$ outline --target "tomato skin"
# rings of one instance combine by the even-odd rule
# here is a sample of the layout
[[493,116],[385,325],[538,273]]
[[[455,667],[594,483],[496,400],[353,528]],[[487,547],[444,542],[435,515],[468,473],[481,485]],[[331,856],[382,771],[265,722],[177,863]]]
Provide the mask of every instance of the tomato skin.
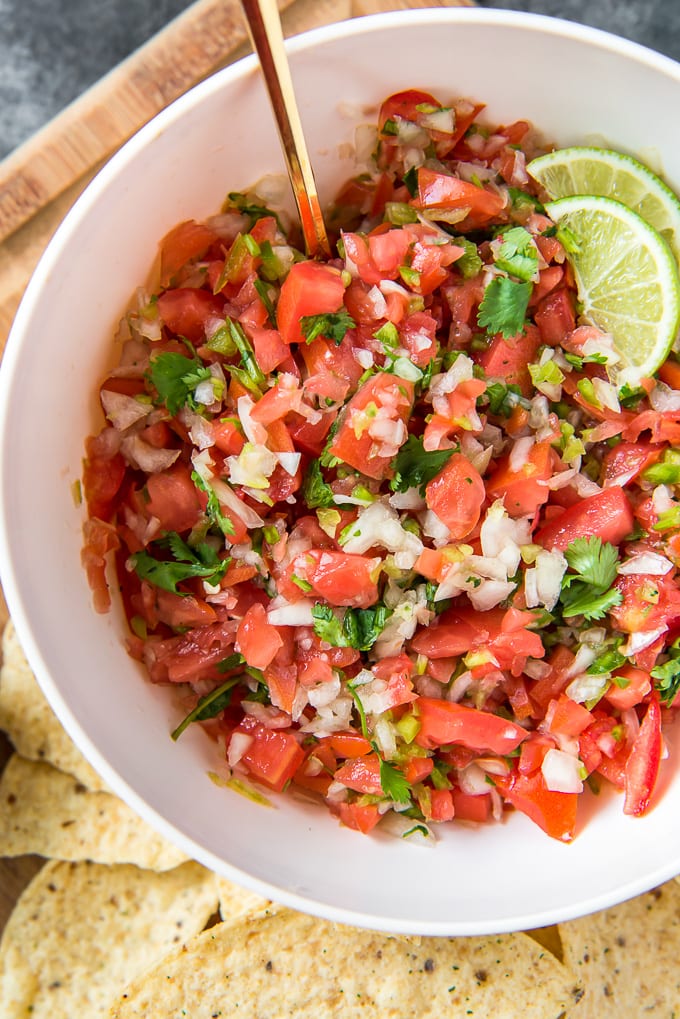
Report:
[[429,819],[436,822],[443,822],[452,820],[455,814],[454,802],[453,798],[452,791],[448,789],[432,789],[430,792],[430,802]]
[[488,821],[491,811],[490,795],[486,794],[475,796],[466,793],[456,787],[451,791],[453,802],[455,819],[481,823]]
[[294,564],[294,572],[312,585],[314,594],[333,605],[360,608],[367,608],[378,600],[379,595],[377,585],[373,575],[380,560],[358,555],[312,548],[297,558]]
[[374,451],[376,443],[368,431],[368,426],[362,429],[357,426],[361,414],[371,403],[378,408],[393,408],[392,418],[396,418],[405,423],[411,412],[414,396],[413,384],[389,373],[383,372],[368,379],[354,395],[344,409],[341,422],[330,449],[332,455],[372,478],[380,480],[391,475],[391,463],[393,456],[384,456]]
[[301,328],[300,319],[305,316],[337,312],[342,307],[345,287],[339,271],[331,266],[315,262],[308,261],[296,263],[292,266],[281,288],[277,310],[277,320],[280,336],[284,343],[290,344],[294,342],[304,344],[305,340]]
[[496,785],[504,799],[527,816],[551,837],[564,842],[571,842],[575,835],[577,804],[579,794],[554,792],[547,788],[540,769],[529,774],[513,773],[509,776],[499,776],[495,778]]
[[492,499],[503,499],[505,507],[509,515],[515,517],[533,515],[537,509],[548,501],[551,493],[545,484],[540,484],[551,478],[558,458],[549,441],[535,443],[530,451],[527,461],[520,469],[515,471],[511,469],[509,456],[503,457],[497,464],[495,469],[487,481],[487,492]]
[[203,257],[213,244],[219,243],[220,239],[217,234],[206,226],[194,220],[188,220],[178,224],[163,238],[160,248],[160,283],[162,287],[168,287],[175,275],[188,261]]
[[279,730],[272,730],[259,723],[253,723],[247,716],[234,731],[246,733],[252,737],[252,742],[241,758],[253,778],[279,793],[291,779],[304,760],[305,754],[292,734]]
[[276,654],[283,645],[283,641],[276,628],[267,621],[266,613],[263,605],[255,602],[247,611],[238,627],[237,640],[238,649],[251,667],[263,670],[267,668],[273,660]]
[[561,343],[567,335],[575,329],[576,325],[573,296],[564,288],[552,291],[540,301],[534,314],[534,318],[540,334],[540,342],[553,346]]
[[348,803],[344,802],[339,804],[338,811],[341,822],[348,828],[367,834],[377,825],[381,818],[381,815],[376,804],[370,804]]
[[535,541],[547,549],[564,551],[570,543],[579,537],[599,536],[602,541],[618,545],[633,529],[633,514],[631,506],[623,489],[617,485],[613,485],[609,488],[580,501],[543,525],[535,536]]
[[417,122],[421,114],[417,107],[422,104],[440,109],[441,105],[430,93],[414,89],[408,89],[393,94],[384,100],[379,111],[378,124],[380,131],[384,126],[385,122],[397,117],[413,122]]
[[498,217],[505,207],[505,199],[497,194],[448,174],[444,174],[422,166],[417,170],[418,194],[417,207],[421,209],[439,208],[452,209],[468,208],[470,211],[463,221],[457,225],[459,229],[477,228]]
[[164,324],[174,335],[184,337],[196,346],[205,341],[205,327],[209,318],[223,318],[224,302],[222,298],[214,295],[208,291],[196,288],[178,288],[166,291],[158,297],[159,313]]
[[652,688],[651,677],[647,671],[630,666],[617,670],[616,675],[628,681],[626,687],[619,687],[613,682],[605,694],[606,701],[618,710],[625,710],[635,706],[643,700],[650,692]]
[[547,709],[545,718],[550,732],[561,736],[574,737],[580,735],[593,721],[593,716],[585,707],[577,703],[562,692],[557,699],[550,702]]
[[357,732],[349,731],[351,732],[339,732],[330,734],[326,739],[338,757],[352,758],[356,757],[360,757],[370,753],[372,748],[370,742]]
[[426,500],[428,507],[445,523],[454,539],[461,539],[467,536],[478,523],[486,496],[484,483],[478,471],[463,454],[454,452],[443,469],[426,487]]
[[625,766],[624,785],[625,796],[624,803],[624,814],[639,816],[648,809],[660,767],[662,749],[661,712],[658,696],[654,695],[651,699]]
[[416,705],[420,728],[414,740],[418,745],[428,749],[450,744],[459,744],[474,750],[488,750],[500,754],[511,753],[527,736],[527,732],[519,726],[496,715],[448,701],[419,696]]
[[621,442],[605,454],[602,463],[600,482],[605,489],[617,485],[622,487],[638,477],[643,470],[657,462],[662,452],[662,447],[644,443]]
[[150,475],[147,480],[146,487],[149,497],[145,507],[148,515],[158,517],[162,530],[182,532],[190,529],[197,522],[201,509],[199,494],[191,479],[189,469],[182,464],[177,463],[166,471]]
[[498,662],[500,668],[507,669],[518,676],[526,663],[527,657],[542,658],[545,652],[540,636],[526,627],[526,620],[522,617],[515,619],[509,614],[513,611],[499,608],[481,612],[465,608],[453,608],[442,615],[438,625],[422,629],[411,642],[412,650],[433,659],[454,657],[479,648],[487,648]]
[[335,773],[334,778],[348,788],[360,793],[365,794],[383,796],[383,791],[380,779],[380,761],[376,753],[371,754],[347,760]]
[[477,359],[488,378],[500,378],[508,385],[518,385],[525,398],[532,395],[532,385],[528,364],[535,361],[538,349],[542,341],[539,331],[534,325],[528,325],[523,332],[511,337],[505,338],[500,334],[493,337],[489,346]]

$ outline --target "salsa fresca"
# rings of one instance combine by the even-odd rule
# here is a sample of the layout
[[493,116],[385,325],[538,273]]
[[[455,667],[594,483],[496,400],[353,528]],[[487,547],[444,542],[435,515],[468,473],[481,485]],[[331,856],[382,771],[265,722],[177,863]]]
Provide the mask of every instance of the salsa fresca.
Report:
[[581,323],[564,237],[546,215],[525,163],[541,150],[528,122],[496,127],[477,121],[484,107],[459,99],[445,106],[429,94],[410,89],[383,102],[367,168],[343,187],[328,215],[335,255],[325,263],[304,258],[298,236],[265,192],[230,193],[221,212],[204,222],[182,221],[163,239],[153,286],[139,292],[118,333],[119,363],[99,387],[106,425],[87,441],[83,483],[88,512],[83,557],[99,612],[110,607],[105,566],[112,558],[129,625],[128,652],[143,663],[152,682],[176,687],[180,704],[174,737],[196,722],[214,736],[223,779],[244,790],[258,786],[319,798],[344,825],[366,833],[381,823],[396,834],[431,834],[439,822],[499,820],[508,808],[524,812],[551,837],[573,839],[581,793],[614,785],[627,815],[648,810],[665,750],[663,734],[680,686],[680,499],[680,365],[672,354],[656,377],[619,391],[610,379],[618,358],[610,336]]

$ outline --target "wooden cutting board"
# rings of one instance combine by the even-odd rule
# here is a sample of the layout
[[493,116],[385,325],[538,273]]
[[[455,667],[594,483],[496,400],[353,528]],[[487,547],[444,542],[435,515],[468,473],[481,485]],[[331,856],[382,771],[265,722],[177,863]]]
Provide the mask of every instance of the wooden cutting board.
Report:
[[[239,0],[199,0],[105,77],[0,164],[0,354],[4,349],[11,323],[28,280],[52,234],[95,172],[130,136],[168,104],[209,75],[251,51]],[[382,11],[411,8],[473,6],[472,0],[278,0],[286,37],[332,22]],[[39,858],[0,859],[0,933],[20,892],[42,863]],[[11,749],[0,732],[0,771]],[[0,589],[0,631],[7,619],[7,609]]]

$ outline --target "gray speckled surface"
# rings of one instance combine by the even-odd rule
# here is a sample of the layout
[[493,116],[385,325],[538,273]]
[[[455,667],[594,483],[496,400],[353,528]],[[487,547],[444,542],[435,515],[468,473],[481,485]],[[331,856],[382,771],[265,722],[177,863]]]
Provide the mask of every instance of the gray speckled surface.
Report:
[[[188,6],[188,0],[16,0],[0,0],[0,159],[12,150],[116,64]],[[522,10],[562,17],[596,26],[647,45],[680,60],[680,0],[479,0],[481,7]]]

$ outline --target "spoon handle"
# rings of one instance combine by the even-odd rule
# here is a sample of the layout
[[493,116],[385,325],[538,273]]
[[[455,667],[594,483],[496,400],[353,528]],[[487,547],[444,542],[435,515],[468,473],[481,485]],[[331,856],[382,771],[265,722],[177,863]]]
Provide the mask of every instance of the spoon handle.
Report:
[[330,248],[294,92],[276,0],[240,0],[246,16],[253,45],[258,55],[277,125],[300,218],[307,253],[310,257],[331,256]]

